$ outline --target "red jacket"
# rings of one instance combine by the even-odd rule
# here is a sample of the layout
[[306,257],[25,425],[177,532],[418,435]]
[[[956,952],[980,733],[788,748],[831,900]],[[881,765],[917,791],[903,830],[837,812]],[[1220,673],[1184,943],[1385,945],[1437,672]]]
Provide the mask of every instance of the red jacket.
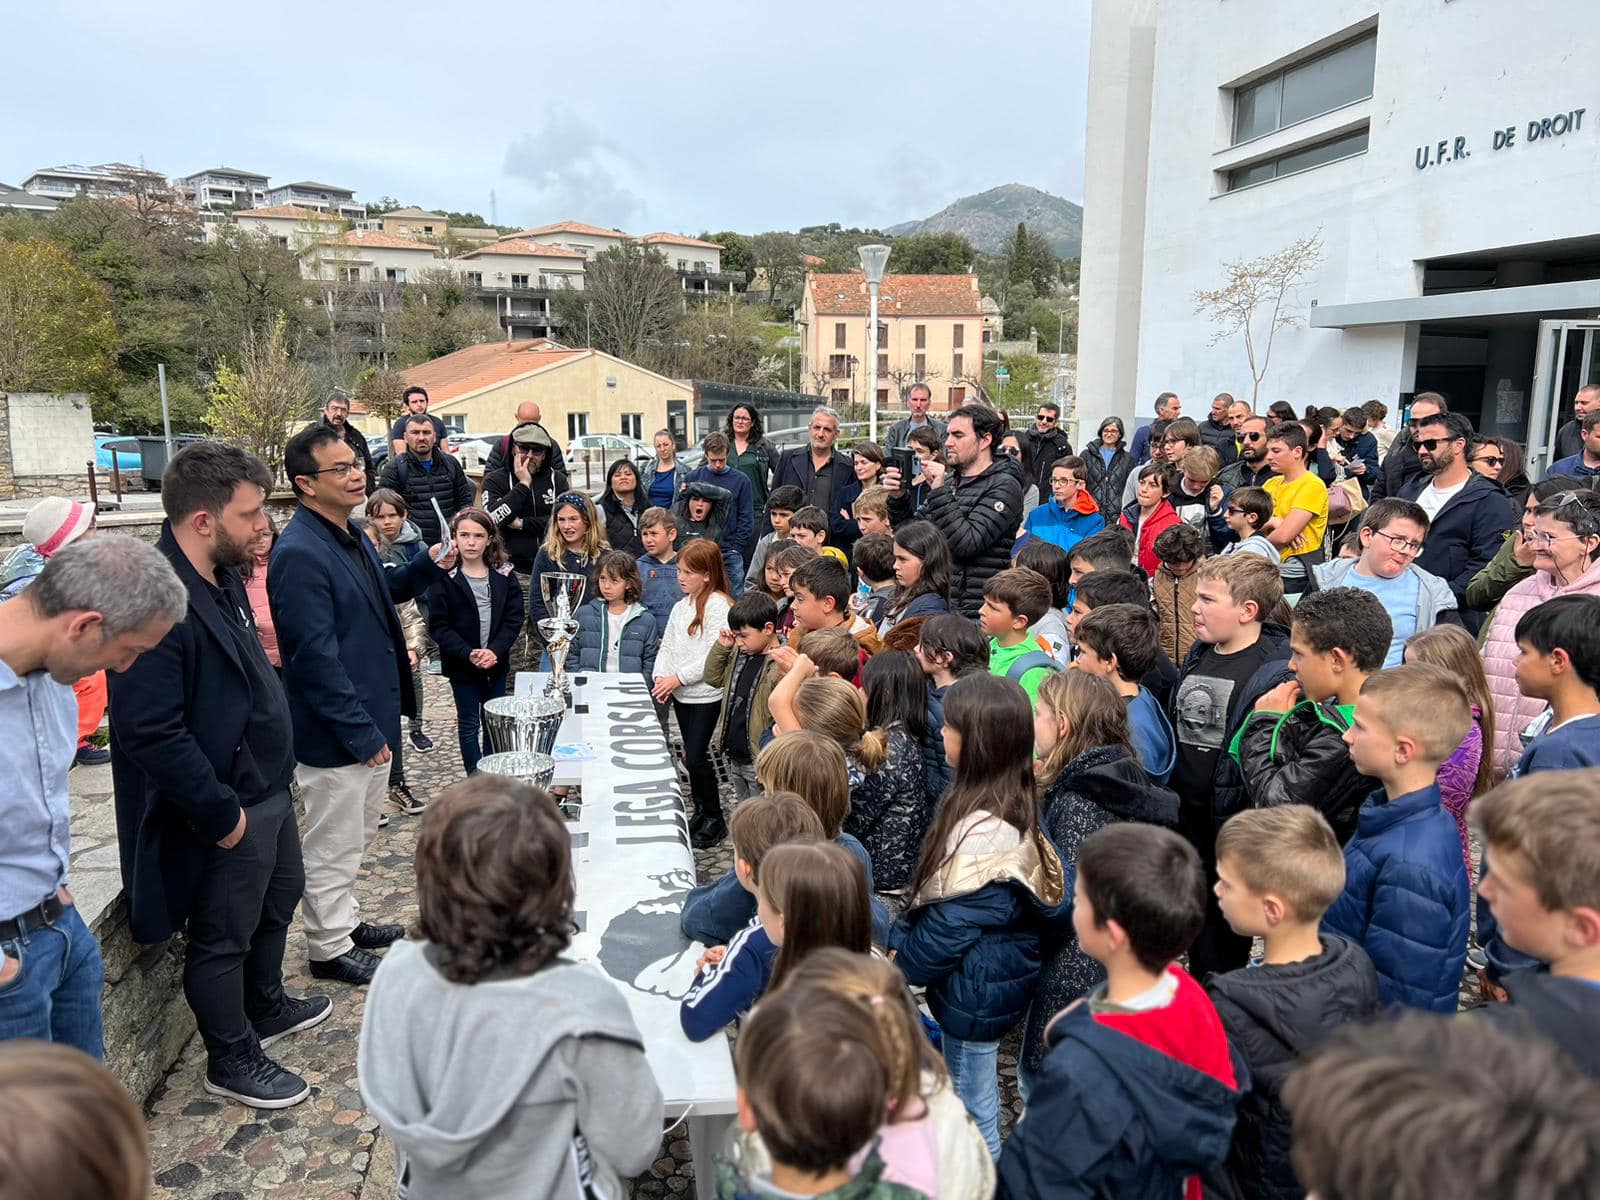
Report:
[[1154,550],[1155,539],[1164,530],[1180,523],[1181,519],[1176,510],[1167,499],[1163,500],[1141,527],[1139,520],[1139,509],[1137,501],[1124,509],[1118,521],[1123,528],[1136,532],[1137,539],[1135,561],[1152,578],[1161,563]]

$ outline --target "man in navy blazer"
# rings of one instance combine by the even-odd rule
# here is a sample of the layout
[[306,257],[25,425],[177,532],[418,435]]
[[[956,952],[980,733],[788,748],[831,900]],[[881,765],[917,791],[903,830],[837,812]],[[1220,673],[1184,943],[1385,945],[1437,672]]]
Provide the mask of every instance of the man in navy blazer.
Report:
[[292,794],[295,767],[289,710],[281,683],[262,649],[239,571],[268,522],[264,502],[273,478],[261,462],[237,447],[209,442],[185,447],[162,473],[162,501],[167,517],[157,546],[187,591],[186,618],[124,672],[111,675],[112,762],[123,877],[134,939],[151,944],[187,929],[183,988],[208,1052],[205,1090],[263,1109],[285,1108],[310,1096],[307,1081],[268,1058],[261,1045],[325,1021],[333,1006],[327,996],[289,997],[282,986],[285,937],[305,881]]
[[353,887],[361,859],[382,814],[393,748],[401,736],[401,716],[418,712],[406,645],[394,603],[425,594],[454,562],[454,554],[440,560],[438,546],[404,566],[384,571],[370,542],[349,520],[365,499],[365,480],[356,454],[330,428],[314,425],[295,435],[285,448],[285,469],[300,505],[280,536],[269,560],[268,591],[292,718],[297,777],[305,807],[303,920],[313,976],[357,984],[369,983],[378,961],[373,952],[403,937],[403,926],[357,923]]

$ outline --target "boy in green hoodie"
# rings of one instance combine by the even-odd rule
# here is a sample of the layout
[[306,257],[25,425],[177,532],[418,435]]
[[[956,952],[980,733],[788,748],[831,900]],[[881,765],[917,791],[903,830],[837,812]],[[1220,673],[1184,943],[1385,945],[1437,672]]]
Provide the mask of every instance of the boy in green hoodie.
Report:
[[1028,634],[1050,609],[1052,596],[1050,584],[1041,574],[1028,568],[1016,567],[999,572],[986,583],[978,622],[981,631],[990,638],[990,673],[1020,683],[1036,708],[1038,688],[1043,679],[1060,668],[1043,639]]

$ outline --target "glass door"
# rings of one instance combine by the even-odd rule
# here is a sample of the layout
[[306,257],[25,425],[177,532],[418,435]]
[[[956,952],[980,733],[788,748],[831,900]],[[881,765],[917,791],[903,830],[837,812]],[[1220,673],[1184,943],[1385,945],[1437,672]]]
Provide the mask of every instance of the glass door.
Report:
[[1566,407],[1579,388],[1600,381],[1600,356],[1597,352],[1596,335],[1600,330],[1600,320],[1544,320],[1540,322],[1532,395],[1530,401],[1527,449],[1527,473],[1534,481],[1543,478],[1553,460],[1556,433],[1567,417]]

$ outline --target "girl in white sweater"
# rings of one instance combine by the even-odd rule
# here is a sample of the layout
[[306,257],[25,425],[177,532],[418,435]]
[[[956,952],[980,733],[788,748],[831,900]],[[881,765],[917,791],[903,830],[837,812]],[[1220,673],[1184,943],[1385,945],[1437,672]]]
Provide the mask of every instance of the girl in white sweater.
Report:
[[658,703],[672,703],[682,738],[695,812],[689,828],[694,848],[707,848],[727,835],[711,755],[711,744],[718,721],[722,690],[704,683],[705,661],[726,623],[732,601],[720,551],[714,543],[701,539],[689,543],[678,556],[678,580],[684,596],[673,608],[655,661],[652,694]]

